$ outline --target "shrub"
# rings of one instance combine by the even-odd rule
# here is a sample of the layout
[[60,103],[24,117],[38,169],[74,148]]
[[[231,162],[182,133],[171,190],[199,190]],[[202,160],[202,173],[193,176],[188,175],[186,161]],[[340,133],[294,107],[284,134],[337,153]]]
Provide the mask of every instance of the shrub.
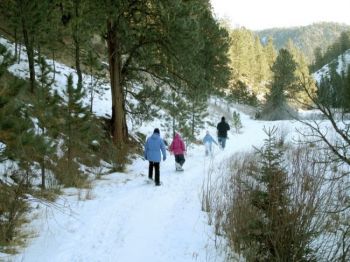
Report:
[[235,251],[248,261],[318,261],[324,259],[326,253],[329,252],[331,243],[324,242],[329,231],[327,227],[332,219],[330,215],[324,212],[332,201],[333,182],[325,179],[330,170],[326,163],[319,162],[320,152],[313,148],[302,146],[292,146],[282,142],[283,148],[276,136],[277,130],[274,128],[266,131],[268,137],[263,147],[253,152],[235,155],[231,158],[227,173],[216,180],[221,182],[208,189],[202,196],[210,195],[212,200],[207,208],[211,213],[208,217],[216,219],[213,223],[217,233],[225,237],[228,248],[228,258],[232,259]]

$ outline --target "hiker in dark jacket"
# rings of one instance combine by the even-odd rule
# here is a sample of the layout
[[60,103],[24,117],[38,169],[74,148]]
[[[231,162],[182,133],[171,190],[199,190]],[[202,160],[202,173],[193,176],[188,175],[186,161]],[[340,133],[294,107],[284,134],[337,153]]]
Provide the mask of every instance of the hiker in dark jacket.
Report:
[[166,159],[166,149],[163,141],[160,137],[160,132],[158,128],[155,128],[153,133],[147,140],[145,144],[144,151],[144,155],[145,159],[149,161],[149,171],[148,175],[149,179],[153,179],[153,167],[155,170],[155,185],[158,186],[160,185],[160,173],[159,168],[161,160],[161,152],[163,157],[163,161],[167,160]]
[[219,145],[220,145],[222,149],[224,149],[226,144],[227,135],[227,131],[230,130],[230,126],[226,123],[225,118],[226,117],[222,117],[221,120],[222,121],[217,124],[217,132]]

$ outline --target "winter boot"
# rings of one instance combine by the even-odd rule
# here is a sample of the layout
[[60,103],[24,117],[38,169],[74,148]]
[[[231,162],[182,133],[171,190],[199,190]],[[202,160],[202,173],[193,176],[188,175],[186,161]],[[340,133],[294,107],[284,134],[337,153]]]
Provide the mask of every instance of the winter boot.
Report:
[[180,164],[176,162],[175,164],[176,170],[176,171],[180,171],[182,168]]

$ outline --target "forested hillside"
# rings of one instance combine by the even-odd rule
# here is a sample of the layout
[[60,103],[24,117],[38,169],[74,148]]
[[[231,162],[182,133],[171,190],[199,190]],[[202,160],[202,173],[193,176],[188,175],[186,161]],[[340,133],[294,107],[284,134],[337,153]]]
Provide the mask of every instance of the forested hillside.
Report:
[[273,28],[255,32],[259,37],[261,39],[262,43],[266,44],[270,36],[271,37],[276,48],[279,49],[285,47],[290,38],[296,46],[302,51],[307,58],[308,63],[314,62],[314,50],[319,47],[320,47],[323,52],[340,36],[342,32],[350,30],[350,26],[336,23],[323,22],[321,23],[315,23],[311,25],[289,28]]

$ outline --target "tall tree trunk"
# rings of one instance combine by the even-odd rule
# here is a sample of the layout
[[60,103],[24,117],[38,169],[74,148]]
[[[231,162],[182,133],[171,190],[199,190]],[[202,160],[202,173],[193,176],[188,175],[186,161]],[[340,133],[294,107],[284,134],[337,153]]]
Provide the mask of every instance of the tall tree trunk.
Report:
[[22,18],[22,27],[24,43],[25,45],[28,58],[29,71],[30,77],[30,90],[33,94],[34,93],[35,83],[35,79],[34,58],[33,39],[28,33],[27,26],[26,28],[26,23],[23,17]]
[[75,58],[76,70],[78,78],[78,86],[82,87],[83,81],[81,68],[80,57],[80,48],[79,29],[79,25],[78,27],[79,19],[79,7],[80,1],[76,0],[74,8],[75,8],[75,23],[73,35],[75,50]]
[[17,61],[18,57],[18,42],[17,29],[17,25],[14,30],[14,34],[15,46],[15,52],[14,57]]
[[107,40],[109,60],[109,67],[111,88],[112,98],[112,117],[111,121],[112,135],[114,144],[118,145],[122,145],[127,142],[128,134],[125,116],[125,104],[122,84],[121,83],[121,63],[120,44],[117,33],[117,28],[115,22],[108,19],[107,24]]
[[44,189],[46,188],[46,180],[45,165],[45,155],[42,159],[41,168],[41,188]]

